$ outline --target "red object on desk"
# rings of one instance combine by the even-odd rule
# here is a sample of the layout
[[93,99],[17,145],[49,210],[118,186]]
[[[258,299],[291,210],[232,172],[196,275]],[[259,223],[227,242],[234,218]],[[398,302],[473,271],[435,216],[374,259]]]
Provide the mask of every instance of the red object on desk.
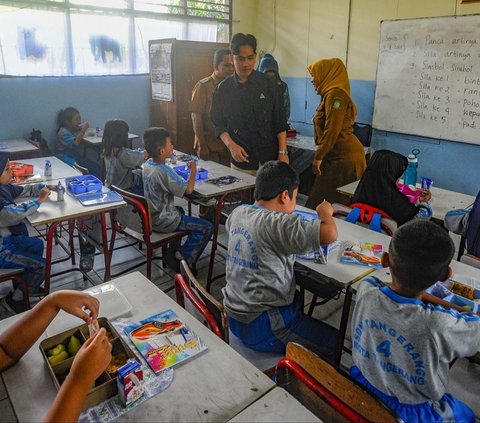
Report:
[[10,162],[9,165],[10,168],[12,173],[12,176],[16,177],[19,176],[29,175],[33,174],[34,168],[34,166],[30,164],[23,163],[17,162]]

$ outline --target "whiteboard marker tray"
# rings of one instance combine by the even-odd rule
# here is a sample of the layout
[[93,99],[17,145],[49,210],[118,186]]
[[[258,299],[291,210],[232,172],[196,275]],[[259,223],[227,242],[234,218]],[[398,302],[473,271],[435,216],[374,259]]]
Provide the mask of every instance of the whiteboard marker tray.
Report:
[[[110,320],[127,315],[131,312],[132,307],[122,292],[112,284],[103,284],[103,285],[83,291],[93,296],[100,301],[99,317],[105,317]],[[49,326],[46,331],[48,337],[82,324],[82,320],[61,310]]]

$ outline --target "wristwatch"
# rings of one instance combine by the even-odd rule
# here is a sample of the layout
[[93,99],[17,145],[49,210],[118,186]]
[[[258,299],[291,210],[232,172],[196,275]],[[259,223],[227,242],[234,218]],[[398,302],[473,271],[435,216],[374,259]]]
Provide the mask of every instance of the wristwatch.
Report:
[[288,155],[288,150],[286,149],[284,150],[279,150],[278,153],[280,155]]

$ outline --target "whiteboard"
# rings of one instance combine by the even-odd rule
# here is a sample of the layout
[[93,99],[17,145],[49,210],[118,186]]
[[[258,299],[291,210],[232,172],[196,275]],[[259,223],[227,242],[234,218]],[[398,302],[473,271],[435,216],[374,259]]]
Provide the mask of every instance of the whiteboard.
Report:
[[378,60],[374,112],[372,126],[377,129],[476,144],[480,144],[480,15],[475,15],[462,16],[388,21],[382,21]]

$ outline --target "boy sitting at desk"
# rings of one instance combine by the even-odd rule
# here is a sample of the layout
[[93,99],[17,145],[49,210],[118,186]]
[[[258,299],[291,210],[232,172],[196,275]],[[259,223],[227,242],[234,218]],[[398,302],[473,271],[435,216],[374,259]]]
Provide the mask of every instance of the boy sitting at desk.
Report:
[[[27,283],[31,294],[44,293],[40,286],[44,279],[44,260],[43,255],[44,245],[41,239],[29,236],[27,228],[24,222],[26,217],[35,213],[40,206],[49,196],[50,190],[42,184],[30,185],[12,185],[12,174],[9,164],[9,153],[0,152],[0,167],[1,171],[0,178],[0,268],[20,268],[24,269],[22,276]],[[15,285],[15,291],[2,299],[2,303],[10,312],[15,313],[26,311],[23,302],[23,292]],[[37,200],[28,200],[22,203],[16,203],[16,198],[38,196]]]
[[299,183],[298,176],[293,168],[281,161],[269,161],[263,165],[257,173],[254,197],[256,201],[253,205],[243,205],[236,208],[228,218],[226,226],[229,235],[226,265],[226,285],[223,290],[224,302],[229,318],[230,329],[246,346],[259,351],[284,352],[287,343],[291,341],[299,342],[311,349],[328,356],[334,351],[338,332],[328,325],[304,314],[302,300],[295,288],[294,267],[295,255],[319,250],[321,245],[333,242],[337,237],[337,229],[332,217],[333,209],[329,203],[323,202],[316,209],[320,220],[303,221],[296,215],[291,213],[295,210]]
[[[0,335],[0,372],[4,371],[19,361],[42,335],[48,326],[61,310],[83,319],[87,324],[91,324],[97,318],[100,304],[96,298],[81,292],[65,290],[52,293],[45,297],[31,310],[26,313]],[[111,361],[111,352],[112,346],[107,337],[105,329],[101,328],[98,332],[87,340],[76,354],[70,370],[46,416],[42,421],[69,422],[77,421],[81,412],[87,395],[96,380]]]
[[153,230],[160,232],[189,231],[187,239],[177,252],[173,249],[167,250],[166,264],[178,273],[180,260],[185,258],[193,272],[196,273],[196,263],[211,237],[213,227],[210,222],[196,217],[186,215],[181,207],[175,206],[174,197],[182,197],[193,192],[194,188],[196,172],[196,164],[193,160],[186,165],[191,169],[187,182],[170,167],[165,164],[166,159],[172,157],[173,147],[169,132],[165,128],[154,127],[146,130],[143,137],[145,149],[151,158],[145,164],[143,171],[144,195],[151,203]]
[[475,422],[475,417],[471,409],[447,392],[449,365],[455,358],[473,356],[480,348],[480,318],[474,314],[463,313],[424,303],[420,299],[423,292],[437,281],[444,281],[452,275],[449,265],[454,253],[454,245],[447,232],[439,226],[431,222],[420,220],[414,220],[403,225],[393,234],[388,253],[382,255],[382,266],[390,267],[392,282],[386,286],[375,277],[368,277],[359,286],[352,322],[353,358],[354,364],[350,371],[352,376],[379,397],[406,422],[437,422],[450,421]]

